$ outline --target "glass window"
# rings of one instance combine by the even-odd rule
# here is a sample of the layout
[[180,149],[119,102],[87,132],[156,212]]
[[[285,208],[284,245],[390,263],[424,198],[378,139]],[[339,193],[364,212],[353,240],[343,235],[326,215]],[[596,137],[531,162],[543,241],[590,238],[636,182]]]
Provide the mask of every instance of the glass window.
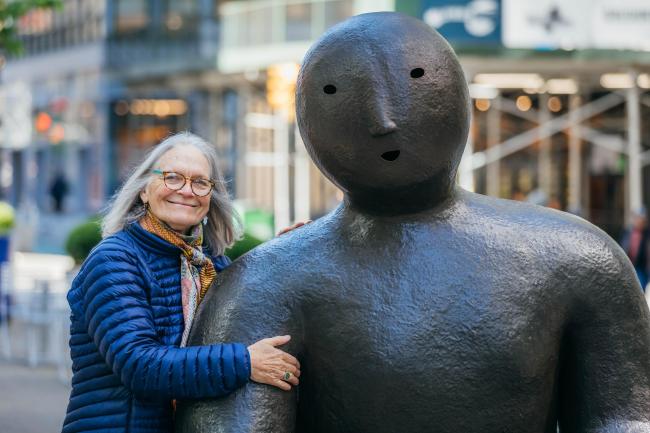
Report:
[[179,13],[180,15],[187,16],[198,15],[198,0],[167,0],[167,9],[168,13],[173,12]]
[[199,8],[198,0],[167,0],[164,20],[164,24],[168,31],[175,32],[183,30],[187,30],[194,27],[198,18],[198,6]]
[[[114,154],[112,164],[114,173],[118,173],[118,179],[113,180],[115,186],[123,181],[129,173],[128,167],[132,166],[135,161],[141,160],[146,152],[170,134],[187,130],[189,122],[189,110],[179,114],[170,115],[161,117],[152,113],[154,109],[151,99],[113,101],[111,107],[112,124],[110,133]],[[177,105],[180,100],[174,99]]]
[[247,13],[249,26],[241,26],[248,29],[248,36],[246,43],[251,45],[266,44],[271,42],[273,38],[272,27],[273,20],[271,18],[272,10],[268,8],[256,8]]
[[311,37],[311,23],[312,11],[311,4],[292,4],[286,6],[286,41],[296,41],[309,40]]
[[131,33],[142,29],[147,26],[149,19],[147,5],[147,0],[116,0],[116,23],[115,27],[117,33]]

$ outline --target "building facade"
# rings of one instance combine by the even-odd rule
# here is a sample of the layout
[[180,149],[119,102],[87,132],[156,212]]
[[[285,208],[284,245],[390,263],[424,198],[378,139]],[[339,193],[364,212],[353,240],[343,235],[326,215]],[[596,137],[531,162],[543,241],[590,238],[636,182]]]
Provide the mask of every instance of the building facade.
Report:
[[1,76],[0,101],[2,173],[0,177],[0,191],[4,198],[16,205],[30,206],[42,211],[51,211],[50,188],[56,177],[64,177],[68,186],[67,208],[74,211],[84,211],[98,208],[103,200],[103,171],[93,169],[101,163],[106,125],[106,115],[102,91],[104,22],[105,6],[103,0],[66,0],[62,11],[36,9],[23,17],[19,23],[19,33],[24,45],[24,55],[8,59]]

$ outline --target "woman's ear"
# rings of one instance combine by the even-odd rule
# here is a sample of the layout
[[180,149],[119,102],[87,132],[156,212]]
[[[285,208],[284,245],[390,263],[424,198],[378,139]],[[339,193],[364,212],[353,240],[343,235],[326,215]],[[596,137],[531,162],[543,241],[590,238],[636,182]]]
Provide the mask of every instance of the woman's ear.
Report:
[[148,196],[147,187],[140,192],[140,198],[143,203],[146,204],[148,203]]

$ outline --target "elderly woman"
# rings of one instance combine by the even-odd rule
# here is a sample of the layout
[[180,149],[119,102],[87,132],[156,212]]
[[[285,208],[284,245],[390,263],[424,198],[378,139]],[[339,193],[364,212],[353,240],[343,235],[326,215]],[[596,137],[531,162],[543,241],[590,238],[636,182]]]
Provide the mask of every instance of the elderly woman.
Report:
[[71,331],[70,344],[73,367],[72,390],[62,432],[169,432],[173,430],[173,400],[207,398],[224,396],[251,380],[287,390],[298,384],[299,364],[295,358],[276,348],[290,340],[287,335],[262,340],[248,347],[238,343],[226,343],[208,346],[185,347],[195,311],[218,272],[230,264],[223,250],[234,241],[233,212],[218,165],[215,149],[199,137],[186,133],[168,138],[157,146],[134,172],[117,194],[103,223],[103,240],[91,253],[73,282],[67,298],[71,308]]

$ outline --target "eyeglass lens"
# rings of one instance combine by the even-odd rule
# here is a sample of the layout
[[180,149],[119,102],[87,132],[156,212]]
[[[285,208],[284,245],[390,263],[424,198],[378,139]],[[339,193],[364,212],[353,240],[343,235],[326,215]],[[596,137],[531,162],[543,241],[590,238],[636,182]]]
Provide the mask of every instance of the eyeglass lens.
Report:
[[[174,190],[179,190],[183,188],[187,180],[189,179],[177,173],[171,172],[165,174],[164,178],[164,182],[167,187]],[[190,180],[191,188],[195,195],[200,196],[205,196],[210,192],[212,188],[212,184],[208,181],[204,179],[199,178]]]

